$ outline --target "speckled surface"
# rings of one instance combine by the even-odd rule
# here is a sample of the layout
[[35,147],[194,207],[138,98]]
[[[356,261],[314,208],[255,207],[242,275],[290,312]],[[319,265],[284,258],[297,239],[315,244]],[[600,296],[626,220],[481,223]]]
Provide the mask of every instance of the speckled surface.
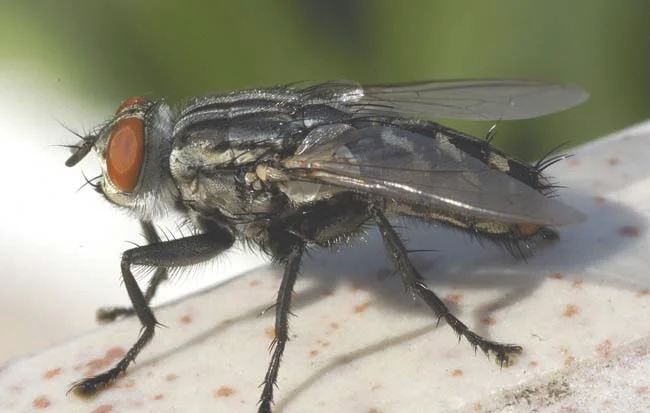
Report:
[[[469,411],[473,412],[576,411],[647,411],[650,407],[650,381],[649,364],[650,324],[646,323],[650,302],[650,237],[647,230],[650,213],[650,122],[574,150],[574,157],[553,167],[550,172],[567,189],[560,192],[562,199],[587,213],[589,221],[562,229],[559,244],[541,246],[527,262],[517,261],[492,245],[480,246],[461,234],[438,228],[401,230],[413,248],[436,249],[431,253],[417,255],[416,261],[431,287],[451,306],[456,314],[478,331],[494,339],[523,345],[526,350],[514,366],[502,369],[458,339],[444,323],[439,326],[422,304],[405,294],[399,277],[393,277],[376,232],[369,233],[367,241],[337,254],[317,253],[307,262],[297,286],[289,341],[278,381],[275,412],[362,412],[372,413]],[[164,326],[125,377],[93,400],[81,400],[65,393],[71,382],[109,367],[129,348],[139,332],[138,320],[125,320],[101,328],[28,357],[17,359],[0,368],[0,411],[93,412],[255,412],[272,337],[273,314],[258,315],[274,301],[281,271],[273,267],[262,267],[223,284],[156,310],[157,317]]]

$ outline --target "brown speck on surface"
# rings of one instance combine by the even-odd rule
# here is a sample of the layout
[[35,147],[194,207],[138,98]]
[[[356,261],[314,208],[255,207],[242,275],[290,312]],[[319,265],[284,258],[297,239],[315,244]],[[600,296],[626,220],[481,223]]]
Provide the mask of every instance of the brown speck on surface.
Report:
[[52,404],[51,403],[47,397],[43,396],[38,396],[33,400],[32,405],[34,409],[44,409],[50,406]]
[[193,320],[193,318],[189,315],[185,314],[187,315],[182,316],[179,321],[180,321],[181,324],[191,324]]
[[560,280],[564,279],[565,276],[564,273],[560,272],[554,272],[548,277],[551,279],[556,280]]
[[213,391],[213,397],[218,398],[225,397],[229,397],[234,394],[235,394],[235,390],[230,387],[226,386],[222,386],[217,389]]
[[607,358],[611,356],[612,346],[612,345],[611,341],[607,339],[608,340],[605,340],[601,343],[597,345],[596,350],[598,354],[602,357],[603,357]]
[[463,371],[460,369],[453,369],[450,374],[451,374],[452,377],[458,377],[463,375]]
[[481,412],[482,410],[482,405],[480,403],[476,403],[475,405],[474,403],[473,410],[475,412]]
[[164,394],[160,393],[155,395],[151,398],[154,400],[162,400],[164,398]]
[[372,392],[373,390],[373,392],[378,390],[382,388],[382,385],[378,384],[373,385],[370,389]]
[[598,205],[601,205],[606,203],[606,199],[604,197],[600,196],[595,196],[593,199],[594,203]]
[[108,413],[112,411],[113,410],[113,406],[111,405],[101,405],[92,411],[92,413]]
[[649,296],[650,294],[650,289],[644,289],[637,292],[637,296],[640,297]]
[[324,297],[331,297],[335,295],[334,292],[335,291],[328,290],[322,293],[323,298]]
[[452,293],[444,297],[443,301],[450,304],[458,304],[463,301],[463,296],[460,294],[456,293]]
[[619,228],[618,233],[620,236],[629,237],[638,237],[640,234],[640,229],[636,226],[623,226]]
[[529,368],[530,367],[533,368],[538,366],[538,362],[533,360],[528,363]]
[[575,280],[572,284],[572,288],[577,289],[581,289],[583,287],[584,281],[582,280]]
[[567,355],[564,360],[564,366],[567,367],[571,366],[573,365],[575,361],[575,357],[570,355]]
[[368,411],[368,413],[382,413],[384,412],[376,408],[370,408]]
[[46,379],[50,379],[57,376],[62,373],[62,368],[55,368],[45,372],[43,376]]
[[267,337],[271,339],[275,339],[275,328],[272,326],[265,328],[264,332]]
[[495,318],[491,316],[486,316],[488,317],[485,317],[480,320],[482,324],[491,326],[496,324],[496,320]]
[[617,165],[620,161],[621,160],[616,157],[611,157],[607,159],[607,161],[608,165],[612,166]]
[[252,287],[253,287],[257,286],[261,284],[261,280],[253,280],[249,282],[249,286]]
[[166,381],[173,381],[177,379],[178,377],[179,376],[173,373],[169,373],[165,378]]
[[86,369],[84,374],[88,376],[93,376],[102,370],[108,367],[113,365],[116,361],[121,359],[125,355],[125,351],[122,347],[116,346],[106,351],[105,356],[102,358],[93,359],[85,364]]
[[111,348],[106,352],[106,357],[113,359],[112,361],[117,359],[121,359],[125,355],[125,351],[123,347],[115,346]]
[[326,340],[317,340],[317,344],[324,348],[329,346],[330,344],[330,342]]
[[317,356],[319,353],[319,351],[317,350],[310,350],[308,354],[309,358],[313,358]]
[[337,322],[331,322],[329,325],[329,327],[333,330],[337,330],[340,326]]
[[355,314],[359,314],[365,312],[369,306],[369,302],[365,302],[365,303],[358,305],[355,306],[353,311]]
[[579,312],[579,308],[575,305],[571,304],[568,304],[565,308],[562,314],[565,317],[570,318],[577,314]]

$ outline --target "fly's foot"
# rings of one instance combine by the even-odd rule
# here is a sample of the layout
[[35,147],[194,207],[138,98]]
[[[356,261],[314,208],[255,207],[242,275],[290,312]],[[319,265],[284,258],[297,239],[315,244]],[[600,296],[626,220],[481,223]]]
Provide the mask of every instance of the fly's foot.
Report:
[[501,367],[510,367],[517,363],[518,360],[524,349],[521,346],[508,344],[499,344],[500,349],[494,351],[495,359],[496,363]]
[[112,322],[119,318],[129,317],[135,315],[135,311],[130,307],[101,307],[96,312],[96,321],[101,324],[104,324]]
[[120,374],[120,372],[112,370],[106,372],[93,377],[83,379],[77,382],[73,383],[67,393],[73,393],[75,396],[86,399],[91,398],[98,394],[101,391],[112,385]]
[[506,344],[488,340],[477,334],[469,330],[467,330],[464,335],[474,349],[480,348],[483,353],[487,356],[494,355],[496,363],[501,367],[509,367],[515,364],[523,350],[522,346],[511,344]]

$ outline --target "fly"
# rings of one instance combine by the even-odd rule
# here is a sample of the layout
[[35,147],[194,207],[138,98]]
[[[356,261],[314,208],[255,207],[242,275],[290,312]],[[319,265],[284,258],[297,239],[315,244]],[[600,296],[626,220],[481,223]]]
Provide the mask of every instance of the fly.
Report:
[[[437,319],[443,319],[459,336],[506,366],[522,351],[521,346],[486,340],[462,323],[427,286],[409,258],[408,251],[389,218],[406,217],[424,222],[436,222],[505,246],[516,253],[535,237],[557,237],[551,227],[583,221],[585,215],[550,196],[555,188],[543,174],[544,169],[564,157],[553,157],[531,165],[517,160],[492,146],[489,139],[479,139],[426,119],[449,118],[480,120],[527,119],[563,110],[583,102],[588,95],[578,87],[519,80],[466,80],[370,86],[341,81],[260,88],[194,98],[175,108],[164,102],[135,97],[122,102],[114,116],[75,145],[66,165],[72,167],[94,148],[103,172],[94,188],[112,203],[127,210],[139,220],[149,244],[124,251],[120,271],[133,307],[102,309],[97,315],[104,322],[135,313],[144,327],[135,344],[113,368],[74,384],[71,390],[80,395],[92,395],[117,379],[153,338],[157,321],[149,305],[158,285],[167,279],[167,270],[202,263],[231,248],[237,239],[258,247],[285,268],[276,302],[275,338],[270,363],[265,373],[258,412],[271,412],[280,363],[287,341],[291,295],[304,253],[311,248],[337,246],[362,232],[369,224],[377,226],[389,255],[407,289],[427,303]],[[192,235],[162,241],[153,222],[172,211],[181,214],[193,227]],[[157,269],[143,295],[130,267],[138,265]]]

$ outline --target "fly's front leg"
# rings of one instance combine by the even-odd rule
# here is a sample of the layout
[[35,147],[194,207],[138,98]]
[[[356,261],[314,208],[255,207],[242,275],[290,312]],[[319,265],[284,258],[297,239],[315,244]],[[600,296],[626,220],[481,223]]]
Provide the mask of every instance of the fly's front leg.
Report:
[[271,413],[273,400],[273,390],[277,380],[281,360],[288,338],[288,318],[290,310],[293,288],[297,278],[304,247],[301,245],[295,245],[284,260],[285,268],[278,294],[275,307],[276,312],[275,327],[275,337],[272,343],[273,353],[264,380],[262,394],[260,400],[259,413]]
[[381,210],[377,208],[375,212],[376,220],[386,248],[401,275],[406,287],[424,300],[439,319],[444,318],[448,325],[460,336],[465,337],[475,350],[478,346],[487,355],[492,352],[501,366],[512,364],[511,356],[521,353],[522,348],[516,345],[499,343],[485,339],[478,334],[472,331],[449,311],[442,300],[426,286],[422,277],[415,268],[408,257],[408,253],[403,243],[394,229]]
[[[102,307],[97,310],[96,315],[97,322],[104,323],[115,321],[118,317],[126,317],[135,315],[135,311],[133,307]],[[149,304],[155,295],[159,286],[168,279],[168,272],[166,267],[158,267],[151,278],[144,296],[146,303]],[[162,242],[153,224],[148,221],[140,221],[143,232],[148,244],[154,244]]]
[[203,262],[214,257],[231,246],[234,241],[233,235],[225,230],[219,230],[183,238],[143,246],[128,250],[123,253],[121,264],[122,278],[135,312],[143,327],[139,338],[122,359],[112,368],[93,377],[84,379],[74,384],[70,390],[81,396],[89,396],[104,388],[115,380],[135,359],[139,353],[149,342],[153,338],[157,321],[145,297],[139,287],[131,271],[131,265],[153,266],[158,268],[181,267],[188,266]]

